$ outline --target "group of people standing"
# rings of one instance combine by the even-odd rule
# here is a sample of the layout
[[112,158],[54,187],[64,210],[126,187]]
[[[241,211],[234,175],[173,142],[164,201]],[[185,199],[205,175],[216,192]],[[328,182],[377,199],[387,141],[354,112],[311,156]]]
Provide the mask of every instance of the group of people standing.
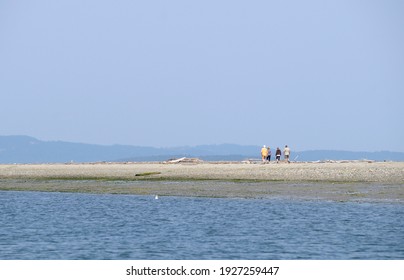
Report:
[[[262,161],[265,162],[270,162],[271,160],[271,154],[272,154],[271,150],[269,146],[263,145],[262,149],[261,150]],[[283,151],[284,159],[286,161],[289,163],[290,163],[290,149],[287,144],[285,147]],[[276,162],[279,163],[281,159],[282,153],[281,149],[278,147],[275,152]]]

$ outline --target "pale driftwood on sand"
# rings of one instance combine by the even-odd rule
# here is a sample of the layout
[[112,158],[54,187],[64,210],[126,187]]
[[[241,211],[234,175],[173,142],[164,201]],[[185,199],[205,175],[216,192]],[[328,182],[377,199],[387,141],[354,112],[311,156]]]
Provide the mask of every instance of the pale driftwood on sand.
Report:
[[189,158],[184,157],[177,159],[173,159],[165,161],[164,163],[202,163],[203,161],[197,158]]

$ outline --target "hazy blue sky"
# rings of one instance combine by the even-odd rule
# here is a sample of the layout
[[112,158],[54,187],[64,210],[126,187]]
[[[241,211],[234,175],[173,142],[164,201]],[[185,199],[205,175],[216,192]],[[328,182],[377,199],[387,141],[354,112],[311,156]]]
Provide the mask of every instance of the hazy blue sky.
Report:
[[404,151],[404,1],[311,0],[271,1],[204,0],[199,1],[177,0],[164,1],[42,0],[30,1],[0,0],[0,135],[29,135],[44,140],[59,140],[99,144],[124,144],[163,147],[189,145],[232,143],[237,144],[282,146],[288,143],[294,150],[327,149],[377,151],[381,150]]

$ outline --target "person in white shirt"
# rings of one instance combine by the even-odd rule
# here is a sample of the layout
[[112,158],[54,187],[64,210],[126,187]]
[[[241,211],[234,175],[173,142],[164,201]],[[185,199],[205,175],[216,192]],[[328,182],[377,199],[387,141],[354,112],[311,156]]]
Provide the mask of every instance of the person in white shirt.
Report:
[[284,158],[289,164],[290,162],[290,148],[286,145],[285,144],[284,153]]

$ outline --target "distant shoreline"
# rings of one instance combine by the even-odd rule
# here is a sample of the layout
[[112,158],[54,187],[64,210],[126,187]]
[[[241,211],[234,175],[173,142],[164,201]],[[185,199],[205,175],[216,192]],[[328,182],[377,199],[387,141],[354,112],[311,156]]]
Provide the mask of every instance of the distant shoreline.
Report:
[[105,163],[83,164],[46,164],[0,165],[0,190],[17,191],[32,191],[65,192],[155,195],[214,197],[267,198],[284,198],[344,201],[391,201],[404,203],[404,162],[383,162],[309,163],[252,164],[232,163],[204,163],[183,163],[175,164],[153,163]]
[[[261,158],[260,153],[261,145],[218,144],[175,147],[151,147],[124,145],[100,145],[85,143],[81,143],[58,141],[44,141],[28,136],[0,136],[0,148],[1,152],[0,161],[1,164],[28,163],[43,163],[86,162],[112,161],[117,162],[133,162],[164,161],[170,158],[189,157],[197,157],[203,160],[210,161],[241,161],[247,158]],[[296,150],[292,146],[291,160],[304,162],[322,160],[346,160],[365,159],[379,161],[404,161],[404,152],[380,150],[378,151],[357,151],[316,149],[306,150]],[[274,146],[272,146],[273,160],[275,156]]]

